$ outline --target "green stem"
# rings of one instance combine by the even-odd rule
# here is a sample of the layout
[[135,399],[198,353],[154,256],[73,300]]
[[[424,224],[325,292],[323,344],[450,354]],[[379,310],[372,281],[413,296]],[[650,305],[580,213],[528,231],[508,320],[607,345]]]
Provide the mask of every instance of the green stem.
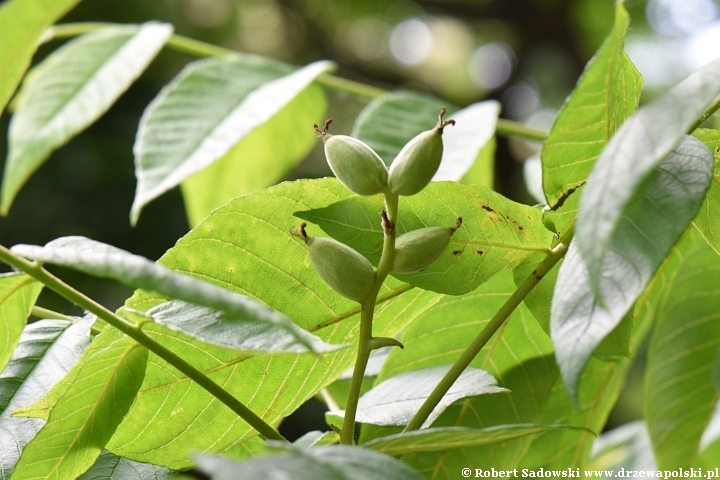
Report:
[[340,443],[350,445],[354,443],[355,427],[355,420],[360,393],[365,372],[370,354],[373,349],[372,325],[376,300],[383,283],[392,268],[395,255],[395,242],[396,236],[395,227],[398,209],[398,195],[388,192],[385,195],[385,209],[386,217],[389,221],[387,225],[383,219],[384,238],[383,249],[376,273],[374,282],[366,300],[361,305],[360,331],[358,345],[358,351],[347,399],[342,429],[340,435]]
[[[167,42],[167,46],[181,52],[198,57],[206,57],[230,55],[243,55],[238,51],[200,41],[179,35],[173,34]],[[365,98],[376,98],[386,94],[386,90],[368,85],[355,81],[327,74],[323,74],[317,77],[317,82],[328,88],[338,90]],[[119,25],[112,23],[89,22],[85,23],[69,23],[52,26],[45,34],[40,41],[44,43],[52,40],[72,37],[91,32],[99,29]],[[528,140],[544,141],[547,136],[547,132],[542,131],[528,127],[520,123],[505,119],[497,119],[496,132],[501,135],[522,137]]]
[[572,227],[563,237],[558,245],[548,254],[540,265],[532,272],[503,305],[462,354],[441,380],[405,428],[405,432],[420,429],[429,416],[459,377],[495,333],[504,323],[527,295],[567,252],[569,240],[573,237]]
[[236,413],[267,439],[285,440],[283,436],[223,388],[173,352],[143,332],[141,327],[125,320],[70,286],[44,269],[40,263],[29,261],[16,255],[5,247],[0,245],[0,260],[28,274],[71,302],[90,312],[130,337],[154,353],[194,381]]
[[693,124],[688,130],[687,134],[691,134],[713,115],[720,107],[720,96],[717,96],[711,104],[703,113]]
[[548,133],[544,131],[525,126],[524,124],[505,119],[499,118],[496,125],[496,133],[506,136],[515,136],[535,141],[542,142],[547,138]]

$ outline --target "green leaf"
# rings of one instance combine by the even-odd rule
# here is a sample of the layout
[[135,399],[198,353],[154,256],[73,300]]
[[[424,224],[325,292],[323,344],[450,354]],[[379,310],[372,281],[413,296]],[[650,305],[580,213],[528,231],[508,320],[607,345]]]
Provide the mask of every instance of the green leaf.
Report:
[[[405,275],[395,274],[396,278],[417,287],[442,293],[457,295],[470,292],[499,272],[517,265],[532,251],[546,250],[552,242],[553,235],[543,227],[539,210],[509,200],[486,187],[462,185],[450,182],[432,183],[417,195],[400,198],[398,234],[429,226],[452,226],[458,217],[462,217],[464,223],[454,234],[445,252],[428,268],[415,274]],[[297,213],[298,217],[317,224],[330,236],[352,247],[377,265],[380,257],[383,237],[378,214],[384,208],[380,197],[354,197],[326,207]]]
[[144,463],[136,462],[125,458],[119,457],[107,451],[103,451],[96,461],[90,468],[90,469],[80,476],[77,480],[166,480],[173,477],[173,472],[165,467]]
[[333,444],[339,442],[339,436],[336,432],[332,431],[321,432],[316,430],[307,433],[292,443],[294,446],[301,449],[307,449],[318,446],[323,446]]
[[[356,418],[356,422],[387,426],[406,426],[433,390],[449,369],[451,365],[441,365],[405,372],[381,382],[359,399]],[[444,410],[457,400],[475,396],[509,391],[497,385],[497,380],[490,374],[484,370],[468,367],[460,376],[448,391],[424,423],[422,427],[428,427],[437,419]],[[344,411],[330,413],[343,417]]]
[[54,52],[29,74],[23,86],[21,99],[12,120],[9,131],[9,149],[3,180],[0,214],[6,215],[17,193],[33,172],[39,168],[54,150],[63,145],[105,113],[145,69],[172,34],[172,25],[151,22],[140,26],[125,26],[109,27],[77,38]]
[[50,413],[48,422],[23,451],[12,478],[16,480],[41,477],[76,478],[92,466],[134,400],[143,379],[147,360],[147,350],[128,337],[111,327],[107,328],[97,336],[76,365],[77,375]]
[[[389,93],[374,100],[365,108],[357,118],[351,135],[367,143],[389,165],[407,142],[420,133],[433,128],[437,123],[439,110],[448,103],[434,97],[413,92],[399,91]],[[443,157],[438,171],[432,181],[451,180],[460,181],[472,167],[482,150],[494,136],[496,121],[500,112],[500,103],[492,100],[471,105],[459,111],[456,107],[449,106],[447,119],[451,115],[456,121],[455,125],[444,130],[443,135]],[[492,184],[492,178],[483,178],[481,182],[476,179],[475,183]],[[486,158],[483,163],[490,163]]]
[[717,314],[717,307],[720,297],[717,287],[720,277],[720,258],[692,228],[683,241],[685,253],[675,274],[665,286],[662,302],[656,313],[656,324],[649,346],[645,379],[644,410],[659,468],[668,469],[690,466],[696,456],[702,434],[710,418],[717,399],[717,394],[712,385],[712,365],[720,340],[720,319]]
[[663,161],[643,183],[635,196],[626,208],[618,228],[614,230],[610,247],[604,261],[597,296],[593,287],[593,274],[581,252],[581,245],[574,239],[560,269],[551,306],[551,330],[556,356],[568,393],[572,399],[576,399],[578,378],[589,357],[602,340],[614,329],[631,307],[696,213],[708,188],[712,172],[712,155],[702,143],[693,137],[686,136],[684,141]]
[[146,315],[151,317],[158,324],[208,344],[228,348],[246,353],[292,353],[296,354],[309,352],[320,353],[331,352],[343,347],[339,345],[328,345],[313,335],[299,328],[293,322],[252,322],[222,312],[177,300],[173,300],[159,305],[147,311]]
[[19,407],[38,401],[42,402],[49,389],[70,370],[90,342],[90,327],[93,321],[89,318],[74,324],[63,320],[41,320],[27,326],[9,364],[0,374],[0,479],[5,480],[10,476],[25,446],[29,443],[44,424],[43,420],[13,417],[12,413]]
[[[293,213],[301,209],[319,208],[349,197],[350,193],[335,178],[286,183],[236,199],[214,212],[166,253],[159,263],[215,283],[235,292],[261,299],[274,309],[292,317],[294,322],[330,343],[343,344],[355,340],[358,330],[359,309],[357,303],[342,297],[331,289],[313,269],[304,242],[290,234],[290,229],[300,223]],[[163,465],[176,470],[189,468],[193,465],[187,451],[223,453],[233,456],[244,449],[243,443],[256,433],[233,412],[160,358],[151,353],[145,380],[136,401],[106,449],[117,455],[139,461]],[[355,349],[349,348],[318,356],[265,355],[252,357],[202,343],[156,325],[148,324],[143,329],[152,337],[180,355],[225,388],[270,424],[276,424],[342,374],[354,363]],[[390,278],[381,289],[378,311],[373,327],[374,335],[393,337],[412,320],[410,309],[423,308],[417,301],[421,293]],[[145,311],[165,301],[162,295],[141,291],[126,303],[127,307]],[[315,236],[320,230],[309,225],[308,232]]]
[[720,130],[706,129],[698,129],[692,134],[699,139],[713,152],[715,163],[712,182],[698,214],[693,221],[693,223],[703,237],[712,248],[720,255],[720,209]]
[[197,456],[196,460],[198,469],[215,480],[235,480],[239,478],[255,479],[288,478],[295,480],[422,480],[422,476],[398,460],[373,451],[357,447],[335,445],[304,450],[294,449],[281,454],[251,459],[241,463],[217,456]]
[[[552,344],[526,307],[521,305],[501,329],[472,362],[471,366],[489,371],[508,392],[463,399],[450,407],[434,422],[433,427],[466,427],[480,429],[498,425],[539,423],[546,400],[557,376],[557,370],[552,360]],[[412,370],[451,363],[457,360],[467,346],[516,289],[510,272],[502,272],[474,291],[459,297],[435,295],[425,291],[423,306],[412,311],[417,317],[407,328],[400,339],[405,346],[405,350],[394,349],[384,365],[377,382]],[[417,469],[430,475],[434,471],[439,478],[454,479],[470,458],[500,468],[514,468],[522,458],[533,437],[528,436],[500,443],[457,448],[444,452],[424,452],[408,454],[402,458]],[[363,426],[361,443],[396,431],[386,428],[378,432]]]
[[324,61],[314,63],[293,72],[285,65],[254,58],[229,56],[194,62],[184,69],[156,98],[146,110],[141,121],[134,149],[138,186],[131,212],[131,222],[135,225],[143,207],[152,200],[223,157],[241,140],[254,130],[267,122],[297,96],[320,74],[332,68],[332,63]]
[[543,147],[542,153],[543,187],[547,201],[553,211],[567,202],[572,215],[557,227],[564,232],[574,219],[579,191],[590,173],[596,160],[610,138],[618,128],[637,108],[643,84],[642,78],[623,50],[624,40],[630,21],[622,2],[617,2],[615,10],[615,22],[612,30],[601,47],[586,67],[575,88],[558,115]]
[[24,274],[10,273],[0,275],[0,371],[5,367],[13,352],[19,340],[27,319],[43,287],[41,283]]
[[0,113],[1,113],[17,87],[30,64],[32,57],[46,30],[49,27],[77,4],[80,0],[9,0],[0,7],[0,72],[4,72],[0,76]]
[[[642,107],[622,125],[603,151],[595,165],[581,196],[575,239],[587,265],[589,274],[594,287],[598,286],[604,260],[611,246],[616,230],[620,228],[627,209],[647,177],[653,175],[653,171],[673,150],[682,149],[688,142],[685,134],[720,93],[720,60],[716,60],[692,74],[676,86],[650,103]],[[700,155],[699,151],[691,154]]]
[[266,123],[256,128],[238,143],[224,156],[205,169],[192,175],[182,182],[182,189],[185,206],[190,225],[194,227],[214,209],[223,205],[234,198],[275,184],[282,180],[291,168],[305,158],[318,139],[310,127],[324,118],[327,102],[323,88],[316,84],[311,84],[301,92]]
[[239,321],[246,322],[249,328],[265,329],[283,331],[285,335],[291,335],[297,343],[304,345],[308,351],[320,353],[337,348],[322,343],[294,324],[287,317],[256,301],[186,274],[174,272],[163,266],[109,245],[87,239],[83,237],[63,237],[49,243],[44,247],[17,245],[12,248],[13,252],[26,257],[68,267],[95,276],[115,279],[127,285],[154,291],[166,296],[225,312]]
[[452,427],[430,428],[377,438],[361,445],[365,447],[390,455],[399,455],[416,452],[443,451],[450,449],[470,447],[501,443],[522,437],[535,435],[543,432],[561,429],[583,430],[583,428],[576,425],[545,425],[523,424],[513,424],[509,425],[500,425],[479,429],[463,427]]

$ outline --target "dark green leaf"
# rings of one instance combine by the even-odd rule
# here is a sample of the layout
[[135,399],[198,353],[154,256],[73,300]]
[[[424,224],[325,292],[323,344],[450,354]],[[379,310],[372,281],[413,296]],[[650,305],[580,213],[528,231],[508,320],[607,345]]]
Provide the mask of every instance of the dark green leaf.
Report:
[[9,149],[3,180],[0,214],[6,215],[17,193],[34,171],[38,169],[55,149],[63,145],[105,113],[117,99],[145,69],[172,34],[172,25],[152,22],[141,26],[124,26],[110,27],[84,35],[70,42],[50,55],[29,74],[23,86],[22,95],[10,126],[9,135]]
[[329,446],[305,450],[293,449],[283,454],[251,459],[241,463],[217,456],[197,456],[196,460],[198,468],[215,480],[260,479],[291,478],[295,480],[421,480],[422,476],[398,460],[373,451],[357,447],[343,446]]
[[202,342],[247,353],[305,353],[309,352],[322,353],[333,351],[343,347],[336,345],[328,345],[315,336],[301,329],[291,322],[280,322],[276,323],[248,321],[222,312],[177,300],[173,300],[159,305],[146,312],[155,322],[171,330],[179,332]]
[[[417,411],[449,369],[451,365],[441,365],[415,370],[406,371],[381,382],[359,399],[356,418],[356,422],[387,426],[406,426]],[[468,397],[509,391],[497,385],[497,380],[490,374],[484,370],[468,367],[460,376],[448,391],[424,423],[424,427],[431,425],[447,407],[456,401]],[[345,411],[332,412],[339,416],[343,416]]]
[[111,327],[107,328],[94,339],[74,368],[77,372],[74,380],[52,409],[47,423],[23,451],[12,478],[18,480],[41,477],[76,478],[92,466],[134,400],[143,379],[147,360],[147,350],[128,337]]
[[1,114],[27,69],[45,31],[49,27],[77,4],[80,0],[8,0],[0,8],[0,73],[0,112]]
[[184,69],[173,82],[166,86],[145,112],[141,121],[134,149],[138,186],[131,213],[131,222],[135,224],[143,207],[152,200],[223,157],[241,140],[258,127],[268,121],[289,103],[319,75],[333,67],[330,62],[316,62],[294,72],[284,65],[255,58],[231,56],[197,61]]
[[382,437],[375,439],[363,444],[363,447],[382,452],[389,455],[400,455],[415,452],[442,451],[450,449],[472,447],[506,442],[522,437],[535,435],[547,431],[567,429],[576,430],[584,429],[576,425],[550,425],[512,424],[510,425],[501,425],[480,429],[461,427],[451,427],[431,428]]
[[[581,196],[575,239],[586,263],[591,281],[596,291],[600,281],[605,259],[614,239],[616,230],[620,229],[628,208],[648,176],[655,175],[656,169],[672,152],[684,149],[689,143],[685,134],[720,93],[720,60],[716,60],[692,74],[672,89],[641,108],[623,124],[607,145],[595,165]],[[676,226],[685,227],[685,221],[675,221]],[[706,156],[695,149],[691,154]]]
[[717,400],[717,394],[712,385],[712,365],[720,340],[720,318],[716,312],[720,296],[717,286],[720,281],[720,258],[692,228],[683,241],[684,254],[674,275],[665,285],[662,303],[655,316],[656,325],[649,346],[645,380],[644,409],[659,468],[668,469],[691,466],[697,452],[701,437]]
[[45,422],[35,418],[19,418],[11,415],[16,409],[44,399],[47,393],[74,365],[90,341],[90,327],[93,320],[89,318],[74,324],[61,320],[42,320],[27,326],[23,332],[19,346],[15,350],[10,362],[0,375],[0,479],[5,480],[10,476],[24,448],[33,438]]
[[684,141],[659,165],[640,187],[636,195],[626,208],[620,223],[613,233],[612,242],[604,261],[597,296],[593,287],[592,272],[581,254],[577,238],[573,241],[560,269],[552,302],[551,317],[551,331],[557,359],[568,392],[574,400],[577,395],[577,383],[581,372],[591,354],[600,343],[618,324],[631,307],[696,213],[708,188],[712,172],[712,155],[702,143],[693,137],[686,136]]
[[[464,223],[454,234],[445,252],[428,268],[415,274],[394,276],[398,279],[424,289],[456,295],[470,292],[500,271],[516,266],[532,251],[547,250],[552,241],[552,234],[543,227],[539,210],[513,202],[484,186],[471,186],[448,182],[432,183],[417,195],[400,198],[398,234],[429,226],[452,226],[458,217],[462,217]],[[327,234],[352,247],[376,264],[380,257],[383,237],[378,214],[384,208],[380,197],[353,197],[324,208],[298,212],[297,216],[320,226]]]
[[24,274],[10,273],[8,274],[0,274],[0,371],[5,367],[17,344],[31,310],[44,285]]
[[96,461],[89,470],[79,477],[78,480],[166,480],[172,478],[173,472],[165,467],[144,463],[136,462],[125,458],[119,457],[107,451],[103,451]]

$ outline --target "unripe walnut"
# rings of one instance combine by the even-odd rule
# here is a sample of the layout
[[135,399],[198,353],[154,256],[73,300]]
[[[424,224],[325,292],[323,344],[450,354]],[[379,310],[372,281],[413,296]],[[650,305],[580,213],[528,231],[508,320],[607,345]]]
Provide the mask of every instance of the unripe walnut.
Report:
[[442,157],[443,149],[442,135],[444,127],[449,124],[454,125],[454,120],[443,121],[442,117],[447,109],[443,108],[440,113],[437,126],[416,136],[406,144],[391,164],[389,172],[388,185],[392,192],[399,195],[409,196],[420,192],[431,180],[439,168]]
[[305,229],[306,224],[304,223],[298,228],[293,228],[292,233],[303,239],[306,243],[311,260],[317,272],[330,287],[344,297],[362,303],[368,295],[372,287],[375,277],[375,270],[367,259],[350,247],[333,239],[324,237],[311,237],[306,234]]
[[458,218],[456,225],[452,227],[429,227],[416,230],[406,233],[398,237],[395,244],[396,252],[392,269],[392,273],[408,274],[415,273],[428,267],[437,260],[447,247],[453,234],[462,223],[462,218]]
[[316,132],[324,142],[325,153],[329,166],[340,182],[355,193],[367,196],[387,192],[388,170],[381,158],[365,143],[355,138],[343,135],[332,135],[326,132],[332,119],[328,119],[321,131],[316,124],[314,127]]

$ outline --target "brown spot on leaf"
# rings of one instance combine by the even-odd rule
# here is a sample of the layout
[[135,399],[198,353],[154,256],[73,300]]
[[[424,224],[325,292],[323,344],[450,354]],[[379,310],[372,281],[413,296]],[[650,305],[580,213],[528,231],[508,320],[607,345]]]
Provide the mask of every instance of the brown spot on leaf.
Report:
[[518,225],[518,229],[520,230],[524,230],[524,228],[522,226]]
[[495,210],[489,206],[485,205],[483,205],[482,208],[483,209],[489,212],[495,212]]
[[479,255],[483,255],[484,252],[481,250],[476,250],[476,253]]
[[580,184],[575,187],[569,189],[568,191],[563,193],[558,200],[555,205],[554,205],[549,209],[554,211],[560,208],[571,194],[573,193],[579,188],[585,184],[585,181],[582,181]]
[[459,250],[455,250],[451,253],[456,256],[463,254],[461,253],[463,252]]

